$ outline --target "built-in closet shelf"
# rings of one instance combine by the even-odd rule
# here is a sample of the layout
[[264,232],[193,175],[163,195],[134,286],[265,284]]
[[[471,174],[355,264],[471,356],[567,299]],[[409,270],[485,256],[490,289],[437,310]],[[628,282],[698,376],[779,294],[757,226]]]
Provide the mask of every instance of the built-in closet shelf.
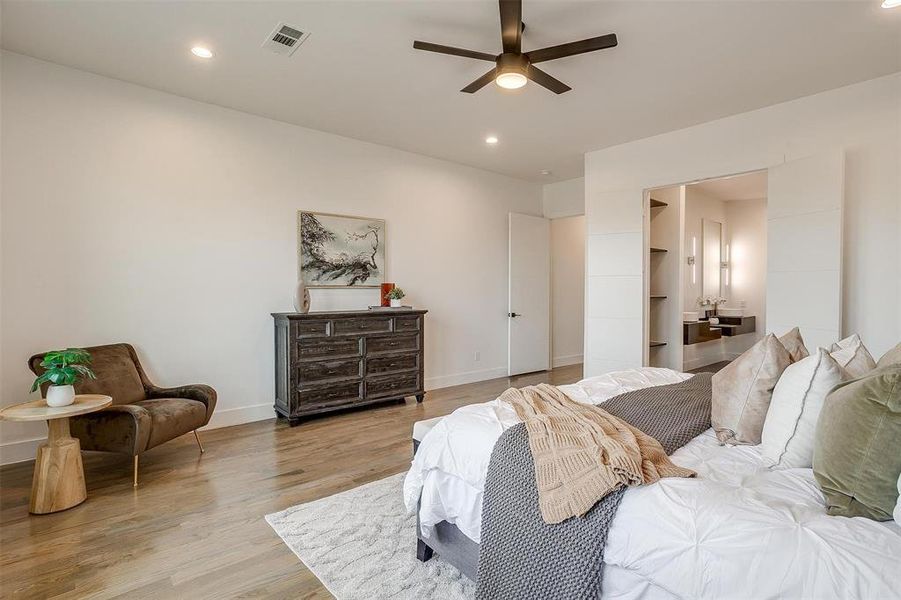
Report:
[[650,207],[653,208],[662,208],[668,206],[668,203],[651,198],[650,201]]
[[667,295],[652,295],[654,294],[650,295],[650,299],[667,299]]
[[662,248],[650,247],[649,251],[652,253],[664,253],[668,252],[668,250]]
[[649,342],[649,346],[652,348],[666,346],[668,342],[658,341],[653,341],[653,340]]

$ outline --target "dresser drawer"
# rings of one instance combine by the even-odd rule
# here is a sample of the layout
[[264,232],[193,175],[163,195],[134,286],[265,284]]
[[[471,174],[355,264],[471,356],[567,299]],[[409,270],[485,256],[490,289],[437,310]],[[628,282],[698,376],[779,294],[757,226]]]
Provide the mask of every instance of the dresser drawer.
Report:
[[330,338],[310,337],[299,339],[297,343],[297,356],[299,360],[308,360],[324,358],[338,358],[358,356],[362,355],[362,343],[360,338],[356,337]]
[[420,316],[413,316],[411,317],[394,317],[394,331],[401,332],[416,332],[420,330]]
[[386,333],[391,331],[391,317],[362,317],[360,318],[351,318],[335,319],[332,323],[331,335],[346,335],[372,333]]
[[367,379],[365,383],[366,388],[365,393],[367,398],[392,397],[390,396],[400,397],[406,394],[412,393],[420,390],[419,376],[419,372],[408,372],[389,376],[377,377]]
[[325,320],[300,320],[293,323],[295,334],[297,338],[316,337],[323,337],[329,335],[329,321]]
[[323,381],[338,379],[358,378],[362,377],[362,358],[352,359],[321,360],[313,362],[301,362],[297,363],[299,387],[305,387]]
[[295,412],[301,413],[321,408],[353,403],[362,399],[363,385],[362,381],[355,381],[308,388],[296,392],[296,401]]
[[375,354],[386,353],[410,352],[419,350],[419,335],[408,335],[394,334],[396,335],[381,337],[371,337],[366,340],[366,352]]
[[400,355],[384,355],[367,359],[366,368],[366,374],[368,375],[418,369],[419,365],[419,358],[418,354],[404,354]]

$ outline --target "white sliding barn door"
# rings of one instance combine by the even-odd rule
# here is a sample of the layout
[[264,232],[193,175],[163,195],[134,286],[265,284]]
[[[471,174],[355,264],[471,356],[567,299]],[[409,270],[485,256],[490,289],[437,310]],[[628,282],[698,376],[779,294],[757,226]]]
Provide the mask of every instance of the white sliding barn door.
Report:
[[508,325],[508,375],[546,370],[550,368],[550,231],[548,219],[510,212],[509,216]]
[[835,151],[788,162],[768,170],[767,228],[766,331],[780,335],[798,325],[807,346],[812,353],[817,347],[827,347],[840,338],[842,311],[842,228],[843,218],[844,156],[842,151]]

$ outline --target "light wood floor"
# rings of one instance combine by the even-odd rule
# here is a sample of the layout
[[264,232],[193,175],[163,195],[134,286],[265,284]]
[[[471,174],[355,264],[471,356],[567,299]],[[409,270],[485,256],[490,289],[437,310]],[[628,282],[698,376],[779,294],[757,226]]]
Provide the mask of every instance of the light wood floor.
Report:
[[449,413],[459,406],[491,400],[508,387],[545,382],[563,384],[581,379],[581,364],[548,372],[458,386],[430,392],[420,406],[414,400],[312,420],[292,429],[275,419],[201,433],[206,451],[201,457],[192,436],[185,436],[142,455],[140,488],[131,487],[131,458],[88,452],[83,456],[89,497],[82,505],[54,515],[32,516],[27,513],[33,462],[0,467],[0,595],[4,598],[237,598],[329,598],[329,594],[263,520],[265,514],[340,492],[408,469],[413,422]]

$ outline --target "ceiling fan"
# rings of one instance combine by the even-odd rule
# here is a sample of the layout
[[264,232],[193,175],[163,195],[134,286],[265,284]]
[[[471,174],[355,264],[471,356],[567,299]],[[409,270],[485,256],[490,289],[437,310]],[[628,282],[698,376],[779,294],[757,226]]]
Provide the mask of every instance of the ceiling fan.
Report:
[[573,89],[533,65],[537,63],[613,47],[617,46],[617,39],[615,33],[535,50],[523,53],[521,48],[522,36],[525,27],[522,21],[522,0],[499,0],[502,45],[503,52],[497,55],[415,40],[412,46],[416,49],[494,62],[495,68],[463,88],[461,92],[474,93],[493,80],[501,87],[508,89],[516,89],[524,86],[529,79],[559,95]]

